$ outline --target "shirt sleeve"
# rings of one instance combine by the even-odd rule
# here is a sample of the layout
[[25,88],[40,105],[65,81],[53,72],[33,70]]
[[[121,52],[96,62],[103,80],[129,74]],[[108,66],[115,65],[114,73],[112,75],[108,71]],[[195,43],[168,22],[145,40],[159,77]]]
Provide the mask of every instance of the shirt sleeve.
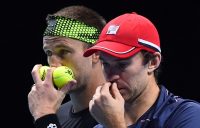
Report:
[[50,114],[46,115],[42,117],[40,117],[40,118],[36,120],[34,124],[36,128],[61,128],[61,126],[59,122],[56,114]]
[[104,128],[103,125],[99,124],[98,124],[93,127],[94,128]]
[[171,128],[199,128],[200,126],[200,104],[192,102],[190,102],[185,104],[184,104],[179,107],[175,112],[168,122],[167,124],[168,124],[167,126]]

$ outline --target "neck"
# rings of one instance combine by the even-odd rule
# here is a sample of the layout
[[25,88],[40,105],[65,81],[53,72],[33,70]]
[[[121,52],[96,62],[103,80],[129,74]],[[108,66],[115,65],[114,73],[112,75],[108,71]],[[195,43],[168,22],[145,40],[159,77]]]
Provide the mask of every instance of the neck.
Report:
[[95,90],[88,87],[84,88],[84,90],[77,91],[72,93],[71,95],[70,93],[70,98],[72,103],[73,109],[74,112],[78,112],[87,108],[88,108],[89,104],[89,102],[91,99],[95,91]]
[[93,96],[96,90],[97,86],[102,85],[104,82],[105,84],[105,79],[103,74],[102,69],[99,64],[94,66],[100,66],[98,67],[93,67],[96,68],[92,70],[95,70],[91,73],[90,77],[91,75],[90,79],[89,77],[86,84],[88,85],[81,85],[85,87],[81,89],[74,92],[70,94],[70,98],[72,102],[73,107],[73,111],[76,112],[78,112],[85,109],[89,107],[89,103]]
[[125,104],[125,118],[127,122],[127,126],[131,125],[132,124],[136,123],[137,120],[146,112],[147,112],[148,108],[149,110],[152,105],[153,107],[153,105],[156,101],[159,95],[160,90],[157,84],[153,80],[153,84],[147,86],[138,98],[131,103],[129,103]]

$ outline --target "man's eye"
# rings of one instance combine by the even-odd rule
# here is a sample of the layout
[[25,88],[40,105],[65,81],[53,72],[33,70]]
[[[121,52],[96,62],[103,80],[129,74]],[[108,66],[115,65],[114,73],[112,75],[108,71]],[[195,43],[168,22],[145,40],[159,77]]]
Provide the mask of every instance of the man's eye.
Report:
[[118,62],[117,67],[121,69],[125,69],[129,64],[130,63],[119,63]]
[[101,63],[102,63],[104,67],[107,66],[108,66],[110,65],[106,62],[102,60],[101,59]]
[[71,53],[67,50],[60,50],[58,53],[59,56],[62,57],[66,56],[68,53]]
[[52,51],[48,50],[45,52],[47,56],[52,56]]
[[109,66],[109,64],[104,62],[102,64],[105,66]]
[[69,53],[69,51],[67,50],[60,50],[59,54],[60,53],[62,55]]

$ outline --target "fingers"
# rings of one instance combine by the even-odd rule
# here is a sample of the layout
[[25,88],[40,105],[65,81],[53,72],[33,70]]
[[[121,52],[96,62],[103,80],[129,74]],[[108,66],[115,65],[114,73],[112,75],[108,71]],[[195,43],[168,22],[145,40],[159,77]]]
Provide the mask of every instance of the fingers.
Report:
[[43,66],[40,64],[38,64],[34,66],[31,73],[32,75],[33,80],[35,84],[36,87],[37,85],[37,87],[41,85],[50,87],[54,87],[53,80],[52,79],[52,75],[53,71],[55,68],[54,67],[47,69],[46,76],[45,74],[45,79],[43,80],[41,80],[39,72],[39,69]]
[[33,95],[36,95],[37,89],[35,85],[36,84],[33,84],[31,90],[28,94],[28,100],[32,100],[34,98],[32,97],[36,97]]
[[101,95],[101,92],[102,86],[98,86],[96,89],[95,95],[93,96],[94,98]]
[[102,86],[98,86],[96,89],[95,93],[92,98],[91,101],[91,103],[89,103],[92,107],[92,103],[93,105],[95,100],[96,102],[101,96],[101,90]]
[[32,92],[36,91],[36,87],[34,83],[31,88],[31,92],[30,90],[29,94]]
[[113,83],[111,87],[111,91],[112,95],[115,99],[119,99],[119,100],[123,99],[123,98],[120,93],[117,87],[117,84],[115,83]]
[[111,83],[110,82],[106,82],[108,83],[104,83],[102,86],[98,86],[96,89],[95,95],[94,93],[92,100],[94,101],[92,102],[99,102],[101,100],[106,100],[108,98],[112,98],[112,94],[111,96],[109,89],[111,85]]
[[106,98],[106,97],[108,98],[121,99],[119,100],[123,99],[123,98],[120,93],[117,87],[117,84],[115,83],[111,84],[113,83],[108,82],[104,84],[104,85],[97,87],[96,91],[93,97],[93,100],[96,99],[101,96],[101,98]]
[[94,104],[94,99],[93,99],[91,100],[90,100],[89,105],[89,109],[92,113],[92,108]]
[[64,94],[67,94],[70,89],[71,91],[71,88],[77,84],[77,81],[75,80],[73,80],[71,81],[63,87],[60,89],[58,90],[60,91]]
[[94,112],[93,114],[94,111],[95,106],[94,108],[95,104],[95,102],[96,104],[99,99],[101,95],[101,90],[102,86],[98,86],[96,89],[95,93],[89,103],[89,110],[90,112],[93,116],[94,118]]
[[52,67],[52,68],[47,69],[47,72],[45,77],[45,81],[52,81],[52,75],[54,69],[56,69]]
[[103,97],[108,97],[106,96],[111,97],[112,97],[111,92],[110,94],[110,89],[111,83],[109,82],[107,83],[106,83],[102,86],[101,91],[102,92],[100,92]]
[[40,64],[38,64],[34,66],[31,73],[32,75],[32,76],[34,83],[37,83],[42,81],[39,74],[39,68],[43,65]]

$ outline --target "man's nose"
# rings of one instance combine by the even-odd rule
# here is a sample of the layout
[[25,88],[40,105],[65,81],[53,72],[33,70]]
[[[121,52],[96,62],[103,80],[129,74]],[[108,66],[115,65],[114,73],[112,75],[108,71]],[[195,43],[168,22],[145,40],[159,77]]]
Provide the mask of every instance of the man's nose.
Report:
[[118,69],[114,68],[109,68],[109,70],[104,73],[106,73],[106,77],[108,81],[113,82],[119,79],[120,77],[119,73],[120,75],[120,73]]
[[51,67],[57,67],[62,66],[62,62],[60,58],[55,55],[52,55],[52,56],[48,58],[48,62]]

